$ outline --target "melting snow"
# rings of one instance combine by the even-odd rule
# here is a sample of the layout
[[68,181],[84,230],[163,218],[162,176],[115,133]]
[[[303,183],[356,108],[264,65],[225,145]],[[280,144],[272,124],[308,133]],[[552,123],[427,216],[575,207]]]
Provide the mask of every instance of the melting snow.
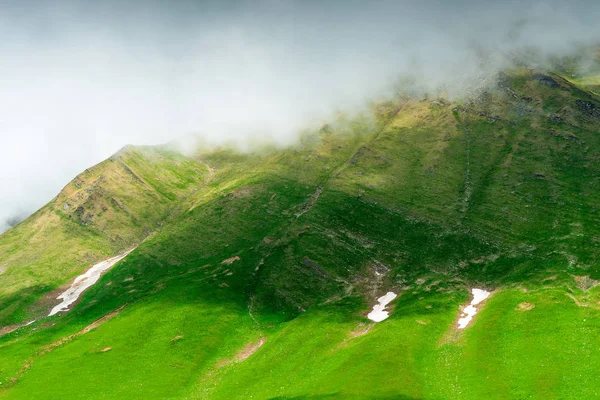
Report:
[[398,296],[392,292],[388,292],[383,296],[378,299],[378,304],[374,306],[372,311],[368,314],[368,318],[375,322],[381,322],[389,317],[388,311],[385,311],[386,306]]
[[97,282],[102,274],[128,255],[133,249],[120,255],[101,262],[95,265],[83,274],[77,277],[72,284],[72,286],[56,298],[64,300],[51,310],[48,316],[51,316],[59,312],[68,311],[70,305],[74,303],[85,290]]
[[491,293],[487,291],[480,289],[472,289],[473,299],[470,304],[470,305],[465,308],[461,314],[461,318],[459,318],[458,323],[458,329],[464,329],[470,322],[477,312],[476,306],[489,297]]

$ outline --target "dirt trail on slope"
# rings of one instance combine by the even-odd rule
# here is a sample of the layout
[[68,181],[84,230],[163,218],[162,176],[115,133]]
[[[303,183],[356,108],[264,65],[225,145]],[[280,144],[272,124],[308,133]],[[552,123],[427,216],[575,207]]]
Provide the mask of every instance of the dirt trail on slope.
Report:
[[263,336],[258,341],[251,343],[247,345],[237,354],[232,359],[224,360],[218,363],[217,366],[219,368],[235,362],[241,362],[245,360],[255,353],[259,349],[265,344],[266,340]]
[[319,198],[321,194],[323,191],[323,186],[318,186],[316,190],[313,194],[308,202],[302,207],[301,211],[296,214],[296,218],[298,218],[307,212],[310,211]]

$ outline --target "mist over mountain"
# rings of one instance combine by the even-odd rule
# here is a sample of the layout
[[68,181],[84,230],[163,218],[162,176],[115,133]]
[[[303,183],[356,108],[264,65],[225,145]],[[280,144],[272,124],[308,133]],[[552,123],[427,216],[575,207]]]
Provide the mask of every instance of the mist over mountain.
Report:
[[273,141],[283,146],[295,142],[300,128],[327,120],[336,110],[358,110],[367,99],[387,95],[401,88],[419,92],[442,93],[455,98],[493,81],[494,73],[510,64],[525,51],[539,62],[574,51],[577,45],[586,45],[600,37],[600,9],[595,1],[506,1],[502,2],[378,1],[187,1],[169,2],[1,1],[0,6],[0,110],[0,221],[37,209],[84,167],[102,160],[127,143],[152,144],[165,142],[193,133],[214,144]]
[[0,223],[0,232],[2,232],[11,228],[15,226],[21,222],[27,217],[27,213],[22,213],[20,214],[16,214],[13,216],[8,218],[1,222]]
[[600,6],[595,2],[358,1],[0,1],[0,399],[309,399],[313,400],[454,399],[599,399],[600,255]]

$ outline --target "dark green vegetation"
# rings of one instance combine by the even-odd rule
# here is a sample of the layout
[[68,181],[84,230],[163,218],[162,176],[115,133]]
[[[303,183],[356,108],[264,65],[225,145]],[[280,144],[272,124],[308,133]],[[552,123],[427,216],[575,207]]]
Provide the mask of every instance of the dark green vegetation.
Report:
[[[494,398],[593,399],[599,397],[600,339],[600,152],[600,98],[589,89],[557,74],[522,69],[499,75],[497,87],[465,102],[400,98],[374,105],[373,116],[343,117],[303,137],[297,146],[243,154],[223,148],[184,156],[165,148],[129,148],[78,177],[49,205],[0,238],[0,326],[16,325],[47,314],[60,290],[93,263],[134,246],[139,246],[84,294],[73,311],[22,327],[0,336],[0,398],[372,399],[421,399]],[[458,332],[455,323],[472,287],[495,291],[468,328]],[[389,319],[375,325],[365,317],[378,297],[390,290],[398,293]]]

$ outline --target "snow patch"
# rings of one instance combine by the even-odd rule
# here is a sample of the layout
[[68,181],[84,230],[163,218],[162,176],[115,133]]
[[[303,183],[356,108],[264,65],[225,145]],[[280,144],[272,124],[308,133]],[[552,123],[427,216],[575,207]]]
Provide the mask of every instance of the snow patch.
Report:
[[122,254],[117,256],[103,261],[95,265],[83,274],[75,278],[70,288],[58,296],[57,299],[62,299],[63,301],[52,309],[48,315],[49,316],[55,315],[59,312],[69,311],[69,306],[73,304],[85,290],[96,283],[102,274],[133,251],[135,249],[132,249]]
[[462,329],[466,328],[472,319],[477,313],[477,308],[475,307],[489,297],[491,293],[482,289],[473,289],[471,290],[473,297],[473,299],[470,304],[462,311],[461,316],[458,321],[458,329]]
[[392,292],[388,292],[383,296],[378,299],[378,303],[374,306],[372,311],[366,316],[371,320],[375,322],[381,322],[389,317],[389,312],[385,310],[386,306],[398,296]]

